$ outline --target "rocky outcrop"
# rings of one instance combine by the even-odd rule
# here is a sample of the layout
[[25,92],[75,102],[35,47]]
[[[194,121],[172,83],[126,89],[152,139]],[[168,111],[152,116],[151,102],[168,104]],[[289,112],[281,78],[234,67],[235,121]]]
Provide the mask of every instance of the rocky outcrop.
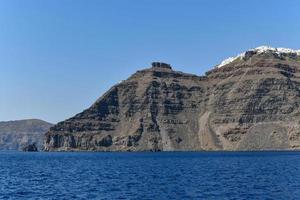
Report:
[[114,86],[89,108],[73,117],[54,126],[45,136],[45,151],[190,151],[213,150],[277,150],[300,149],[299,119],[300,93],[300,58],[298,54],[287,52],[283,54],[268,50],[263,52],[256,50],[246,52],[240,57],[233,59],[210,71],[204,76],[198,76],[175,71],[166,63],[153,63],[152,67],[137,72],[128,79]]
[[50,128],[53,125],[51,124],[41,120],[31,119],[33,120],[23,120],[3,122],[0,122],[0,150],[22,150],[22,148],[30,144],[36,143],[37,148],[42,149],[43,145],[43,141],[44,135]]
[[22,151],[27,152],[38,152],[38,148],[37,148],[36,144],[31,144],[24,146],[22,149]]

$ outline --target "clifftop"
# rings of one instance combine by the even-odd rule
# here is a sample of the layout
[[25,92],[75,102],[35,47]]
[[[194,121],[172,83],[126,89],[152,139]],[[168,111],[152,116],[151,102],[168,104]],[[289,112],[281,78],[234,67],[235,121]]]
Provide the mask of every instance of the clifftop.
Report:
[[300,55],[300,50],[295,50],[287,48],[276,48],[268,46],[261,46],[256,48],[247,50],[247,51],[240,54],[234,57],[230,57],[221,62],[217,67],[218,68],[222,67],[233,62],[234,61],[238,60],[247,59],[254,55],[270,54],[277,57],[277,58],[292,57],[292,58],[299,57]]
[[69,119],[57,124],[46,134],[45,145],[45,150],[50,151],[184,151],[219,150],[290,150],[300,149],[300,125],[299,121],[300,109],[300,62],[297,51],[285,49],[277,49],[261,47],[246,52],[223,65],[210,71],[205,77],[174,71],[169,64],[154,62],[150,68],[139,71],[123,82],[114,86],[100,98],[89,108]]
[[172,70],[172,68],[170,64],[168,64],[161,62],[153,62],[152,64],[152,68],[157,69],[165,69]]

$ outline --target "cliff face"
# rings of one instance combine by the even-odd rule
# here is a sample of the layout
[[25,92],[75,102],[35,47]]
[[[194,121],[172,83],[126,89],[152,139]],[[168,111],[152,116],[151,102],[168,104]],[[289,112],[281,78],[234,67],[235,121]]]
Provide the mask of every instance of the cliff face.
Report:
[[59,123],[50,129],[46,136],[44,144],[47,151],[88,150],[101,151],[187,151],[210,150],[267,150],[300,149],[299,113],[300,99],[300,57],[294,53],[279,53],[270,50],[262,52],[252,50],[245,53],[241,56],[208,72],[202,77],[175,71],[168,65],[163,63],[153,63],[153,67],[137,72],[127,80],[113,87],[88,109],[65,121]]
[[23,120],[3,122],[0,122],[0,150],[21,150],[24,146],[35,143],[37,147],[41,149],[43,146],[43,142],[44,134],[49,130],[52,125],[52,124],[39,120]]

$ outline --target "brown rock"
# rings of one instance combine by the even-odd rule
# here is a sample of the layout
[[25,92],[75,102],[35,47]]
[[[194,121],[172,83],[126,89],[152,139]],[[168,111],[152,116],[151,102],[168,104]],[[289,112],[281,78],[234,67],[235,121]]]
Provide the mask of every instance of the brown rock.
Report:
[[248,51],[242,59],[238,59],[220,68],[215,68],[202,77],[175,71],[168,64],[160,63],[153,63],[151,68],[139,71],[123,82],[114,86],[89,108],[73,117],[56,125],[46,134],[45,147],[47,151],[82,150],[87,151],[91,150],[102,151],[189,151],[212,150],[263,150],[300,149],[300,140],[298,136],[300,96],[300,56],[286,54],[278,55],[268,51],[262,54]]

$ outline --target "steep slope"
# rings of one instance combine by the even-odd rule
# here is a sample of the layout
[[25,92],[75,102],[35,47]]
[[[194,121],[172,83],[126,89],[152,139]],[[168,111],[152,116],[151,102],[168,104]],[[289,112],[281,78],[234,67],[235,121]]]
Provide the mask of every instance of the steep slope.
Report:
[[198,116],[204,104],[203,100],[205,95],[207,86],[201,84],[201,77],[173,71],[169,65],[160,63],[153,63],[153,67],[136,73],[127,80],[113,87],[88,109],[72,118],[60,123],[55,126],[48,132],[45,146],[46,150],[90,150],[113,151],[144,151],[148,150],[152,151],[167,150],[200,150],[201,146],[198,137]]
[[53,125],[51,124],[41,120],[33,119],[31,120],[23,120],[3,122],[0,122],[0,150],[21,150],[25,145],[36,143],[39,148],[42,148],[44,135],[50,128]]
[[258,47],[225,61],[202,77],[175,71],[168,65],[163,63],[153,63],[151,68],[137,72],[127,80],[113,87],[88,109],[69,119],[56,125],[46,134],[45,145],[45,150],[50,151],[84,150],[107,151],[182,151],[215,150],[265,150],[300,149],[299,114],[300,95],[299,90],[299,80],[300,61],[299,52],[288,49],[279,49],[267,47]]
[[298,130],[299,125],[300,81],[299,77],[300,63],[299,51],[280,48],[260,47],[248,51],[240,55],[226,64],[213,70],[208,73],[208,78],[213,86],[210,95],[211,104],[207,106],[212,112],[210,124],[213,123],[213,131],[218,135],[225,150],[263,150],[286,149],[300,149],[300,133]]

